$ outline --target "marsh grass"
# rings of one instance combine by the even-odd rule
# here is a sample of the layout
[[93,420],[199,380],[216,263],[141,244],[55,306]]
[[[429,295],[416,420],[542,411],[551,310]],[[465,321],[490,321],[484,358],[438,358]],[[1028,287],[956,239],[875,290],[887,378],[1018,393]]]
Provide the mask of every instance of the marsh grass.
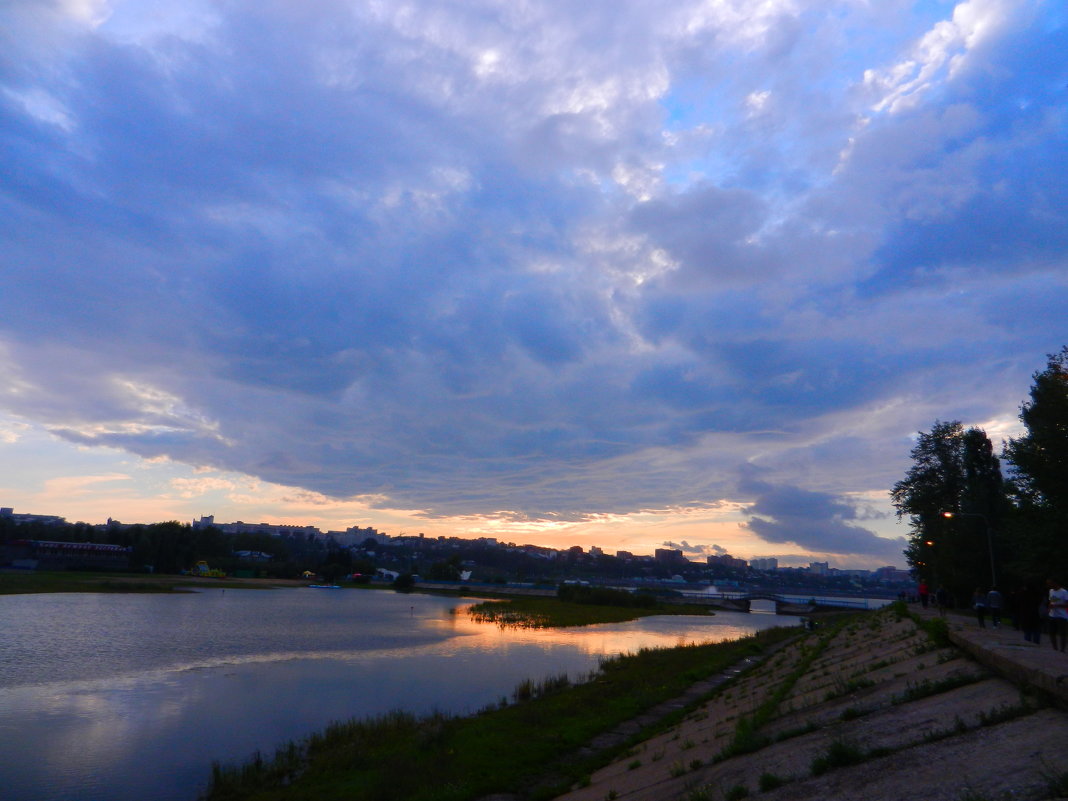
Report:
[[474,621],[495,623],[502,627],[531,628],[572,627],[606,623],[626,622],[643,616],[672,614],[705,615],[709,614],[706,608],[691,605],[673,604],[654,605],[649,607],[600,605],[564,601],[550,597],[523,597],[504,600],[491,600],[475,604],[467,608],[467,613]]

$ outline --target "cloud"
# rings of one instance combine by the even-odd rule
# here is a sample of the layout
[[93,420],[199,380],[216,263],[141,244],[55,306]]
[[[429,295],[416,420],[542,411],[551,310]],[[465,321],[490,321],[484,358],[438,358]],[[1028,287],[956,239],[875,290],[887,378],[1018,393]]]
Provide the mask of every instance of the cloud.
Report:
[[686,539],[678,543],[671,541],[664,541],[661,547],[680,550],[684,555],[702,557],[727,555],[727,550],[721,546],[716,544],[691,544]]
[[[1067,197],[1052,165],[1064,162],[1065,19],[1049,4],[970,0],[952,8],[929,4],[679,2],[666,11],[643,3],[449,4],[426,0],[407,6],[163,4],[132,0],[123,3],[11,4],[0,10],[0,143],[8,168],[0,185],[1,409],[76,443],[246,475],[320,498],[373,498],[378,508],[521,521],[580,521],[650,509],[698,509],[739,497],[738,464],[764,470],[750,530],[771,541],[881,555],[846,500],[885,491],[904,471],[909,435],[937,418],[1010,419],[1044,355],[1065,342]],[[806,515],[769,505],[789,487],[802,494]]]
[[754,499],[749,511],[748,528],[768,543],[792,543],[816,554],[860,554],[892,561],[898,558],[905,544],[903,536],[893,539],[880,537],[854,522],[862,517],[854,506],[830,494],[771,484],[750,476],[741,482],[740,490]]

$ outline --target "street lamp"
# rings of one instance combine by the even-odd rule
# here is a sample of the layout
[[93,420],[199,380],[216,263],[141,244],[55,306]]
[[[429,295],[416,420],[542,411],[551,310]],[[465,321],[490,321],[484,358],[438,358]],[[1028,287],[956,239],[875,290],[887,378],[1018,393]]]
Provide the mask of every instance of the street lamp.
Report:
[[993,541],[992,528],[990,522],[986,515],[981,513],[963,512],[953,512],[948,511],[942,512],[942,516],[949,519],[959,516],[962,517],[976,517],[980,518],[984,521],[987,535],[992,584],[992,588],[997,586]]

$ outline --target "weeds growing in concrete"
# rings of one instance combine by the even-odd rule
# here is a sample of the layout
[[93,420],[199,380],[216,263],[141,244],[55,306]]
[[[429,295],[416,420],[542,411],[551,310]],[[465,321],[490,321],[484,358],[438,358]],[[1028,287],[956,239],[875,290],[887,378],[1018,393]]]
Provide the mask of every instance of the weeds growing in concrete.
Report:
[[761,792],[767,792],[776,789],[786,783],[784,779],[776,775],[769,772],[764,772],[759,778],[759,788]]
[[1043,768],[1041,772],[1041,776],[1046,783],[1046,791],[1050,798],[1057,798],[1068,797],[1068,770],[1053,768],[1043,761]]
[[969,673],[962,673],[943,678],[937,681],[924,680],[916,684],[909,684],[904,693],[894,698],[892,703],[907,703],[925,698],[975,683],[981,680],[986,676]]
[[869,759],[868,753],[852,742],[842,739],[833,740],[824,754],[815,758],[811,765],[811,771],[814,776],[819,776],[833,769],[859,764]]

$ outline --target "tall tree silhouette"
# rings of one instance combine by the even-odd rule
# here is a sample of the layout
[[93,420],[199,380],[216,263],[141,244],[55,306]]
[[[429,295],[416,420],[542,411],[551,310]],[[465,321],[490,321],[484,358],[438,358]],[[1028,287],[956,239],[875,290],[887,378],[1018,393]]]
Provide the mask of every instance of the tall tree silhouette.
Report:
[[1008,439],[1003,454],[1010,467],[1010,489],[1018,508],[1018,518],[1014,527],[1021,554],[1022,569],[1031,574],[1048,573],[1064,576],[1068,568],[1068,481],[1068,345],[1058,353],[1049,355],[1046,369],[1034,374],[1029,400],[1021,406],[1020,419],[1027,431],[1022,437]]
[[[920,432],[910,455],[914,463],[903,480],[894,485],[890,495],[899,517],[909,517],[911,531],[905,551],[907,561],[920,577],[932,583],[945,585],[959,603],[967,598],[976,585],[990,583],[990,543],[987,535],[999,524],[1004,506],[1004,490],[999,461],[985,432],[975,427],[966,430],[959,421],[936,422],[929,432]],[[947,519],[946,512],[955,516]]]

